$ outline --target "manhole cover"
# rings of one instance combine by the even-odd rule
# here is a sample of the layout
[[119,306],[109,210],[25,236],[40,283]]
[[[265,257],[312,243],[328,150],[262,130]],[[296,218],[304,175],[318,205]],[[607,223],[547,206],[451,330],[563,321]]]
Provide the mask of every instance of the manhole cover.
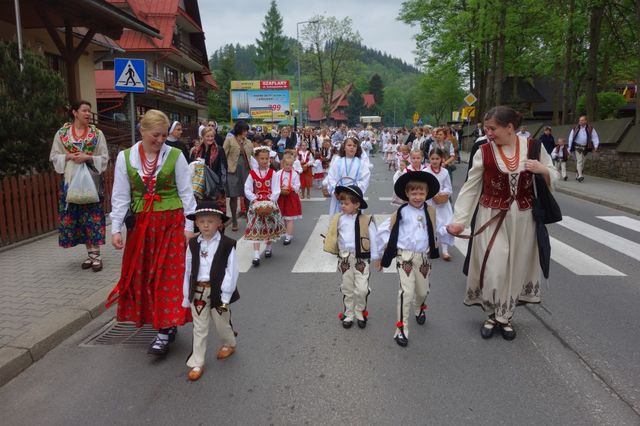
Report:
[[80,346],[89,347],[109,345],[134,346],[144,346],[149,345],[156,335],[157,331],[150,325],[145,325],[141,328],[137,328],[134,323],[117,322],[114,318],[96,333],[85,340]]

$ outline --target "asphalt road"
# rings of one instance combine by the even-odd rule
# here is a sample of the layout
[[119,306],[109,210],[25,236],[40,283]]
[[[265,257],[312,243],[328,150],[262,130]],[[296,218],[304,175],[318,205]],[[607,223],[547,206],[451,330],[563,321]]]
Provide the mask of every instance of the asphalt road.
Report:
[[[275,245],[274,257],[240,275],[239,288],[242,299],[232,306],[234,324],[239,333],[237,353],[225,361],[215,361],[216,338],[210,338],[208,360],[202,380],[194,383],[187,381],[185,360],[190,351],[191,326],[182,327],[168,357],[160,361],[147,357],[145,346],[87,346],[81,344],[112,319],[113,309],[99,317],[0,390],[0,411],[3,425],[222,424],[353,424],[602,425],[640,425],[640,319],[638,313],[640,262],[629,249],[640,243],[640,232],[598,218],[630,215],[563,195],[557,196],[565,214],[580,226],[589,224],[627,241],[608,237],[594,240],[562,225],[550,226],[551,235],[585,255],[557,252],[560,261],[553,263],[550,284],[543,289],[543,305],[517,308],[515,322],[519,337],[509,343],[497,335],[489,341],[481,339],[479,331],[484,315],[479,308],[466,308],[462,303],[466,281],[460,271],[464,257],[454,248],[452,262],[435,261],[427,324],[421,327],[412,322],[409,347],[400,349],[393,340],[398,276],[391,273],[372,273],[368,328],[344,330],[336,318],[341,308],[338,274],[321,272],[291,273],[301,256],[309,256],[320,265],[323,255],[302,251],[310,241],[321,238],[314,226],[329,209],[323,201],[304,201],[304,218],[297,226],[295,240],[289,247]],[[390,175],[377,159],[368,196],[372,213],[391,213],[393,207],[379,197],[391,197]],[[603,275],[594,275],[589,271],[595,260],[607,266]],[[454,187],[459,188],[463,174],[460,168],[454,175]],[[624,253],[607,246],[605,240],[615,242]]]

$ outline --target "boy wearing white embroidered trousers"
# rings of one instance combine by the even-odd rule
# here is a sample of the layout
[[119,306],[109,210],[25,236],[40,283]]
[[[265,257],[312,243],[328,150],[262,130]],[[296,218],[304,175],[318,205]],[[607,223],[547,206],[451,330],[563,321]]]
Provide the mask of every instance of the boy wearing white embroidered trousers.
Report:
[[324,250],[338,256],[338,270],[341,274],[342,282],[340,288],[343,295],[343,311],[339,316],[344,328],[351,328],[355,320],[360,328],[366,328],[368,313],[366,309],[368,296],[370,292],[369,283],[370,270],[369,263],[373,255],[373,260],[377,259],[378,250],[376,244],[376,227],[371,215],[361,214],[361,210],[367,208],[362,191],[356,184],[349,186],[339,186],[335,187],[335,193],[340,201],[341,212],[332,217],[324,244]]
[[200,235],[193,238],[189,241],[186,254],[182,307],[191,307],[193,322],[193,350],[187,361],[187,365],[190,369],[188,376],[190,380],[194,381],[199,379],[203,372],[210,321],[212,321],[222,345],[217,354],[217,359],[224,359],[232,355],[236,349],[235,333],[231,323],[229,305],[240,298],[237,290],[238,268],[235,246],[237,242],[219,232],[227,218],[219,209],[215,201],[206,200],[199,203],[194,214],[189,219],[194,220],[200,231]]
[[426,300],[429,293],[429,278],[431,270],[431,259],[439,257],[435,242],[434,225],[436,217],[431,217],[426,201],[438,193],[439,185],[437,178],[429,173],[421,171],[408,171],[398,179],[394,185],[394,191],[397,196],[408,203],[402,206],[386,221],[381,225],[378,234],[378,247],[385,247],[381,261],[376,262],[376,269],[380,271],[383,267],[389,267],[395,258],[400,281],[397,308],[398,318],[394,338],[397,344],[403,347],[408,345],[409,325],[409,316],[413,309],[417,323],[422,326],[426,321]]

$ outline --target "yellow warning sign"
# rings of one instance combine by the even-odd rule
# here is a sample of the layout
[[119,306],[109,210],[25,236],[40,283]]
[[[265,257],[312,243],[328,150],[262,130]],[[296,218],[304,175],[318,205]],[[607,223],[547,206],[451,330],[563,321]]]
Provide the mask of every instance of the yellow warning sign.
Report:
[[476,108],[473,106],[467,106],[462,108],[461,118],[464,120],[472,118],[475,118],[476,114]]

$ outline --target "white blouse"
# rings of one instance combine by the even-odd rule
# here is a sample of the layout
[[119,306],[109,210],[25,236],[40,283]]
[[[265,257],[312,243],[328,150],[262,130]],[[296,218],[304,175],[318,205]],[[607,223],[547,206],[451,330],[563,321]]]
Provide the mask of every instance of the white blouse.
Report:
[[[280,169],[275,175],[275,181],[276,179],[281,190],[282,187],[288,187],[289,185],[290,175],[291,177],[291,186],[295,192],[299,191],[300,187],[300,180],[299,173],[292,169],[291,174],[283,169]],[[280,181],[282,183],[280,186]]]
[[[197,281],[206,282],[210,281],[210,272],[214,256],[218,248],[221,237],[220,233],[216,232],[214,236],[208,241],[204,239],[202,235],[198,236],[197,240],[200,244],[200,253],[197,254],[201,256],[199,270],[197,276]],[[236,288],[239,272],[235,247],[230,252],[225,269],[225,274],[221,286],[221,302],[228,304]],[[185,270],[183,284],[183,307],[189,307],[189,299],[190,281],[192,262],[192,256],[190,248],[187,245],[185,261]],[[205,252],[207,256],[202,256]]]
[[[131,203],[131,190],[124,151],[120,151],[118,155],[115,166],[113,187],[112,194],[112,211],[110,215],[112,223],[112,234],[121,232],[124,219]],[[196,202],[193,193],[191,177],[191,172],[187,162],[182,154],[177,159],[175,166],[175,175],[178,194],[182,202],[185,218],[185,230],[193,232],[193,222],[185,217],[194,212],[196,207]],[[139,146],[142,142],[138,142],[131,148],[129,159],[132,167],[137,170],[140,177],[144,176],[142,170],[139,152]],[[159,173],[167,158],[170,149],[173,149],[164,143],[158,155],[158,162],[155,173],[155,177]]]

